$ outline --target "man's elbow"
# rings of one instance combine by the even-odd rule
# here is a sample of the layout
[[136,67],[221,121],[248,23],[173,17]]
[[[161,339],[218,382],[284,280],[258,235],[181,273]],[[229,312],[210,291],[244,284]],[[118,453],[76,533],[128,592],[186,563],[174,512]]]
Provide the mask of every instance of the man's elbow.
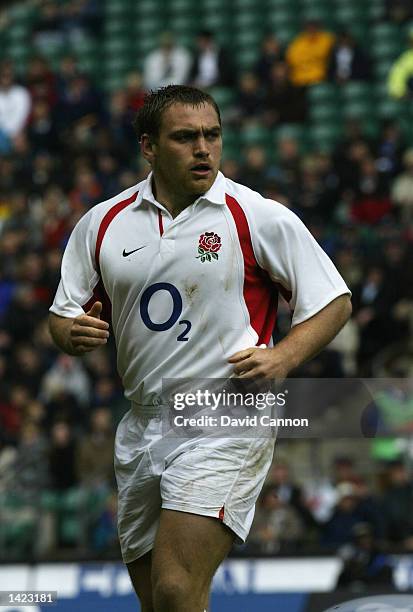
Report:
[[342,321],[342,325],[343,325],[350,319],[352,312],[352,306],[351,297],[348,295],[344,295],[337,299],[341,300],[340,301],[340,312]]

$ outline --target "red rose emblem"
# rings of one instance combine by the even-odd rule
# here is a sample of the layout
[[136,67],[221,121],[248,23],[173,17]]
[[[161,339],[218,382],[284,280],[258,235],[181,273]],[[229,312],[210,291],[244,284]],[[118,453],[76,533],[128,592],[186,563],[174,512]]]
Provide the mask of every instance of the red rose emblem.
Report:
[[218,260],[217,252],[221,249],[221,239],[218,235],[213,232],[206,232],[200,236],[199,240],[198,251],[198,255],[197,257],[202,263],[206,261]]
[[221,239],[218,235],[213,232],[206,232],[200,236],[199,242],[199,246],[206,252],[210,252],[215,253],[220,250],[221,246]]

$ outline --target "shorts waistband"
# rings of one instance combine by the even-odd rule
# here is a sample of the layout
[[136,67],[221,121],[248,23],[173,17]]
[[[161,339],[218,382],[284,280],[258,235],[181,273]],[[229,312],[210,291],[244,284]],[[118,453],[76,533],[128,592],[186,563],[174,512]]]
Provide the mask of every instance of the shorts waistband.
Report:
[[162,416],[163,411],[165,410],[165,406],[161,405],[155,405],[151,404],[145,405],[139,404],[135,402],[131,402],[131,409],[139,416],[154,418]]

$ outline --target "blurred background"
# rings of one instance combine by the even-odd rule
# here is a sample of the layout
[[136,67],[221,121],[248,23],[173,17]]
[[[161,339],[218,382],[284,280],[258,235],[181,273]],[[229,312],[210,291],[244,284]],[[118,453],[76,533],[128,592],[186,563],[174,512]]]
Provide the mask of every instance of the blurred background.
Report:
[[[390,387],[377,408],[385,424],[385,437],[311,440],[282,439],[277,443],[274,463],[257,506],[256,516],[248,544],[237,549],[215,578],[213,610],[321,610],[321,601],[335,603],[339,594],[413,588],[413,489],[412,470],[413,392],[408,380],[413,372],[413,256],[413,0],[197,0],[25,0],[0,4],[0,583],[19,590],[33,584],[47,588],[50,573],[65,595],[60,610],[98,603],[100,609],[136,610],[117,544],[113,442],[116,425],[127,409],[116,372],[114,346],[77,360],[56,351],[47,328],[47,313],[59,280],[61,256],[73,226],[89,208],[143,179],[148,172],[130,124],[147,91],[169,83],[192,84],[210,91],[221,108],[224,128],[223,173],[290,208],[301,218],[337,266],[353,293],[353,318],[325,351],[294,375],[306,378],[387,378],[407,381]],[[291,314],[281,300],[275,340],[287,332]]]

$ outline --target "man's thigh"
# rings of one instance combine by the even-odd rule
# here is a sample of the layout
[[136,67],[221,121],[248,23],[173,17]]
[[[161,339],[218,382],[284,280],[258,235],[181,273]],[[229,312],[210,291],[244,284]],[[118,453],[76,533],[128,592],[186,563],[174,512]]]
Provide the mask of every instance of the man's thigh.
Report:
[[165,579],[189,581],[194,594],[201,593],[207,594],[214,574],[220,564],[228,554],[234,542],[235,535],[217,519],[184,512],[163,509],[161,513],[160,522],[154,548],[152,552],[152,583],[154,588]]

